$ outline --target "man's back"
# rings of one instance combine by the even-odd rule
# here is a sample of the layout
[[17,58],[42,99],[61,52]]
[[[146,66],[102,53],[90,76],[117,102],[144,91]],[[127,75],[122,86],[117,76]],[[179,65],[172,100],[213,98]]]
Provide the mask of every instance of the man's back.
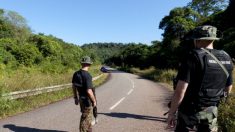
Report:
[[78,71],[77,71],[74,73],[72,83],[77,85],[77,89],[79,94],[79,96],[83,96],[87,97],[88,96],[87,93],[87,89],[93,88],[92,81],[92,77],[89,73],[89,72],[84,70],[80,70]]
[[[178,75],[178,79],[183,80],[187,80],[185,81],[189,82],[189,86],[186,92],[185,97],[181,105],[180,109],[187,107],[191,105],[197,105],[197,107],[216,106],[222,95],[226,86],[231,84],[232,80],[231,81],[231,76],[227,79],[226,75],[223,70],[211,56],[202,50],[200,49],[196,49],[192,51],[187,59],[187,61],[183,63]],[[208,50],[218,58],[223,64],[229,72],[231,75],[232,69],[232,63],[230,58],[224,51],[213,49],[206,49]],[[185,76],[187,71],[191,72],[190,73],[190,76]]]

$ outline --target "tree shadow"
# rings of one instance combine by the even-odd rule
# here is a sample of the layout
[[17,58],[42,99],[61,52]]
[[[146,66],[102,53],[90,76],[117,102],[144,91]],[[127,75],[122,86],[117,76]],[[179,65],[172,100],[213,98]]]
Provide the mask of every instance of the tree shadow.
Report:
[[21,126],[17,126],[13,124],[6,124],[2,127],[7,128],[12,131],[15,132],[65,132],[67,131],[53,130],[49,130],[43,129],[45,130],[41,129],[33,128]]
[[149,116],[141,115],[126,113],[122,113],[113,112],[109,113],[98,113],[101,114],[112,117],[119,118],[132,118],[142,120],[150,120],[155,121],[166,122],[166,118],[161,117],[157,117]]

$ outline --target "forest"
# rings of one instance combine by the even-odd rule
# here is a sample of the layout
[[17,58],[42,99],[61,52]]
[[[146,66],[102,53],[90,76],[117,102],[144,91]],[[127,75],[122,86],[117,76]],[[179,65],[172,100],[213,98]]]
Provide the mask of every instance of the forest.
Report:
[[233,19],[234,15],[234,1],[232,0],[228,2],[225,0],[211,0],[207,1],[199,0],[194,0],[184,7],[177,7],[171,10],[168,15],[162,18],[158,28],[164,30],[162,41],[157,40],[153,40],[151,45],[149,45],[138,43],[130,43],[126,44],[120,43],[97,43],[85,44],[81,46],[64,42],[62,39],[54,37],[53,35],[45,35],[42,33],[36,34],[32,33],[31,29],[27,24],[25,19],[19,14],[13,11],[0,10],[0,67],[1,71],[9,69],[10,70],[15,70],[21,67],[36,67],[42,72],[49,72],[60,73],[68,71],[68,70],[77,68],[81,55],[89,55],[98,63],[104,63],[110,65],[132,67],[147,68],[151,66],[162,69],[177,68],[178,63],[188,49],[192,47],[192,40],[190,38],[191,31],[197,26],[202,25],[212,25],[217,27],[219,31],[218,35],[222,40],[215,42],[216,48],[225,50],[232,58],[235,58],[235,23]]
[[33,34],[30,28],[27,24],[24,18],[17,13],[13,11],[6,11],[2,9],[0,11],[0,67],[1,71],[5,69],[5,70],[9,69],[10,70],[16,70],[21,67],[38,67],[41,72],[53,72],[60,73],[65,72],[69,69],[73,69],[76,68],[81,56],[85,54],[82,49],[78,46],[74,44],[70,44],[65,42],[61,39],[55,37],[51,35],[45,35],[42,33],[37,34]]
[[[94,61],[96,66],[103,64],[117,67],[134,68],[146,69],[152,67],[162,70],[169,69],[177,69],[180,61],[185,56],[186,52],[193,47],[193,42],[190,38],[192,34],[192,29],[201,25],[211,25],[217,27],[218,31],[218,35],[221,39],[215,42],[215,48],[225,50],[234,60],[235,56],[235,0],[193,0],[183,7],[177,7],[169,11],[169,14],[163,17],[157,28],[164,30],[162,40],[152,40],[151,45],[140,43],[117,43],[113,42],[107,43],[95,43],[85,44],[81,46],[75,44],[64,42],[63,40],[52,35],[46,35],[42,33],[35,34],[27,24],[25,18],[16,12],[3,9],[0,9],[0,94],[8,92],[31,88],[67,83],[71,81],[71,76],[74,71],[75,70],[80,68],[80,60],[83,55],[89,55]],[[234,115],[234,99],[225,111],[225,108],[221,120],[224,129],[230,127],[233,131],[234,119],[229,115]],[[10,109],[10,107],[7,103],[0,100],[1,108],[5,110]],[[37,83],[38,84],[31,84],[29,83]]]
[[[217,35],[221,38],[219,41],[215,41],[215,48],[225,50],[234,60],[235,56],[235,22],[233,18],[235,17],[234,11],[235,9],[235,2],[231,0],[228,3],[224,0],[210,0],[206,1],[202,0],[195,0],[184,7],[178,7],[171,10],[168,15],[163,18],[160,23],[158,28],[164,30],[163,37],[163,41],[153,40],[151,45],[130,43],[128,44],[117,44],[112,46],[112,48],[108,48],[109,44],[102,43],[98,43],[85,45],[83,47],[91,50],[98,51],[94,53],[104,60],[101,61],[109,65],[112,65],[124,67],[137,67],[142,69],[147,68],[151,66],[161,69],[177,69],[178,64],[188,51],[193,48],[193,42],[190,38],[192,34],[192,30],[196,27],[202,25],[211,25],[217,27],[218,31]],[[113,48],[118,49],[114,52]]]

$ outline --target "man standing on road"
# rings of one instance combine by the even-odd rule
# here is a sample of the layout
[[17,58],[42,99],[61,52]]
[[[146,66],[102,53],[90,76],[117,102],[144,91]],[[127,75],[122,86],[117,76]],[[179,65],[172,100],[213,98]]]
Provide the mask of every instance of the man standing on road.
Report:
[[[193,36],[195,48],[189,54],[185,60],[180,67],[177,77],[178,81],[174,94],[171,105],[167,121],[168,125],[167,128],[172,128],[176,127],[175,132],[188,132],[192,130],[195,130],[199,132],[217,132],[217,108],[222,96],[225,92],[229,94],[232,88],[232,75],[233,65],[231,59],[228,54],[221,50],[213,49],[213,44],[214,40],[219,40],[216,36],[217,31],[216,27],[210,26],[199,26],[193,30]],[[176,121],[176,112],[178,109],[177,116],[177,124]]]
[[[80,132],[92,132],[92,123],[91,125],[93,114],[92,115],[93,109],[93,107],[96,107],[96,101],[94,89],[92,83],[92,77],[89,73],[88,71],[90,66],[92,63],[90,57],[86,56],[82,58],[81,62],[82,68],[78,71],[76,71],[73,75],[72,84],[74,96],[75,103],[77,106],[80,101],[81,113],[82,111],[82,113],[80,121]],[[79,94],[79,98],[78,100],[78,96]]]

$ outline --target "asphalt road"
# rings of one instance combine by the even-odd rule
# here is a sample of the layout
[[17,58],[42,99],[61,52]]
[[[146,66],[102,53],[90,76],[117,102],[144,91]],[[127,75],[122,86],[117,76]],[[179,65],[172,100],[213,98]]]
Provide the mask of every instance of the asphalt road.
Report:
[[[166,124],[165,123],[166,117],[162,116],[168,109],[166,106],[170,92],[159,84],[153,82],[142,78],[138,76],[126,73],[120,72],[113,72],[108,82],[101,86],[96,89],[96,93],[98,102],[98,123],[93,128],[93,132],[164,132]],[[42,107],[38,109],[1,120],[0,121],[0,132],[68,132],[78,132],[79,130],[80,110],[79,106],[74,105],[73,99],[71,98],[46,106]]]

